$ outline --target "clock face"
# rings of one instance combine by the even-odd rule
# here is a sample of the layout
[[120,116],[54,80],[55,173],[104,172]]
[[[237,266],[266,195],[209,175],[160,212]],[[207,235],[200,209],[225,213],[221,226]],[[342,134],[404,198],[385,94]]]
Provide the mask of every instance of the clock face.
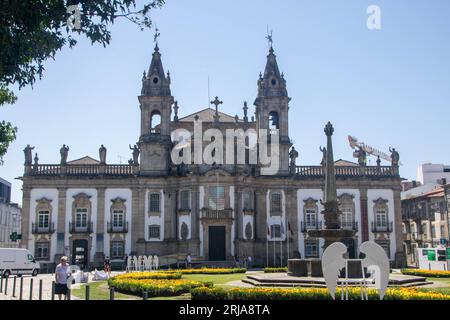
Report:
[[159,78],[155,77],[153,79],[153,83],[156,84],[157,84],[159,80],[157,79]]
[[271,83],[274,87],[276,85],[276,81],[277,80],[273,79],[272,78]]

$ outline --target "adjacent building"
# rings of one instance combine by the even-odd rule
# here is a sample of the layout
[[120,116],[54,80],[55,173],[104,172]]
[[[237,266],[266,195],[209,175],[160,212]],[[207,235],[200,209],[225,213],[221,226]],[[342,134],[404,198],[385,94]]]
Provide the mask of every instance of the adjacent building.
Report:
[[438,164],[426,163],[418,167],[417,172],[417,180],[423,185],[431,183],[435,183],[446,184],[450,179],[450,165]]
[[20,237],[21,231],[21,209],[18,204],[11,202],[11,183],[1,178],[0,179],[0,248],[13,247],[19,247],[20,241],[19,239],[14,239],[14,233]]
[[[179,107],[171,92],[169,74],[164,72],[160,51],[156,45],[148,71],[143,74],[141,93],[138,97],[141,114],[139,121],[141,130],[129,164],[111,164],[106,161],[106,149],[103,145],[99,151],[99,160],[87,157],[67,162],[68,147],[61,148],[61,162],[57,164],[32,163],[31,146],[25,148],[25,164],[23,180],[23,245],[33,251],[42,264],[53,264],[63,255],[69,255],[72,261],[91,266],[101,264],[106,255],[114,261],[122,261],[124,255],[156,255],[189,254],[203,261],[219,261],[232,260],[234,256],[253,256],[255,265],[286,263],[287,257],[317,258],[322,254],[323,239],[309,237],[307,230],[321,228],[323,220],[321,201],[324,197],[324,164],[296,165],[297,154],[289,134],[289,116],[306,116],[307,106],[291,105],[285,77],[279,70],[273,47],[269,51],[264,72],[258,77],[254,117],[248,117],[247,102],[243,108],[243,117],[229,115],[217,109],[222,102],[216,97],[213,106],[183,117],[178,115]],[[350,257],[357,257],[360,243],[369,240],[376,241],[385,249],[393,265],[398,267],[405,264],[402,239],[401,188],[397,156],[392,164],[371,166],[340,160],[336,161],[335,174],[341,213],[341,227],[355,230],[355,236],[341,240],[348,245]],[[267,165],[248,161],[256,149],[252,141],[268,142],[267,151],[279,164],[277,172],[265,171]],[[224,153],[218,148],[211,146],[219,135],[224,135],[231,129],[243,142],[233,140]],[[225,161],[229,151],[245,146],[243,159],[235,156]],[[191,146],[208,155],[213,161],[194,161],[197,153],[192,151]],[[185,133],[184,140],[174,138],[174,131]],[[183,157],[183,162],[175,164],[173,155]],[[201,123],[200,140],[193,136]],[[317,123],[318,130],[322,130],[324,124]]]

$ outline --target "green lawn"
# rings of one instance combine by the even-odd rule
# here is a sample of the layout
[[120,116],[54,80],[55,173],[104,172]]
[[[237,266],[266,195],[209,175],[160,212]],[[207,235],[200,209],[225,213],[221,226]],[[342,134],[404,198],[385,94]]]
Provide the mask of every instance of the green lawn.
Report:
[[432,282],[436,284],[441,284],[442,286],[434,288],[422,288],[418,287],[419,290],[422,291],[434,291],[439,292],[445,294],[450,294],[450,278],[432,278],[428,277],[427,280]]
[[[245,277],[245,273],[238,273],[236,274],[210,275],[197,274],[183,275],[182,278],[187,280],[204,281],[212,281],[214,284],[214,286],[226,288],[233,287],[225,284],[229,282],[239,280]],[[109,294],[110,296],[108,285],[106,281],[101,281],[97,282],[90,283],[90,300],[109,300]],[[149,298],[149,300],[190,300],[190,294],[183,294],[183,295],[171,297],[159,297]],[[83,285],[78,289],[72,289],[72,296],[85,300],[85,285]],[[122,300],[139,300],[143,298],[131,295],[122,294],[117,292],[115,294],[115,299]]]

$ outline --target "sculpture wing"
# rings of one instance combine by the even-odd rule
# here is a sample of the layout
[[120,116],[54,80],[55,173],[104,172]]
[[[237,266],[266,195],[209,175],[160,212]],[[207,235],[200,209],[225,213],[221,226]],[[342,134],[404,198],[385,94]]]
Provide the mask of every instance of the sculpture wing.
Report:
[[347,251],[347,247],[343,243],[339,242],[335,242],[327,247],[322,256],[322,269],[326,285],[333,299],[335,299],[335,294],[337,285],[337,281],[339,277],[340,270],[344,268],[346,264],[346,260],[342,257]]
[[368,241],[361,244],[360,251],[366,255],[362,262],[363,267],[372,269],[376,272],[375,281],[375,285],[379,293],[380,299],[383,299],[388,285],[389,279],[389,273],[390,269],[389,260],[385,251],[381,246],[376,243],[371,241]]

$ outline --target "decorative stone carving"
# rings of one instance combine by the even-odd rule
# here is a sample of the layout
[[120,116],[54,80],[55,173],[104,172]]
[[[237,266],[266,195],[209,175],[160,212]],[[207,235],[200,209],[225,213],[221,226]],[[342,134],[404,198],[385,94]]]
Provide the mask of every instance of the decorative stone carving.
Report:
[[30,166],[32,163],[32,151],[35,147],[34,146],[32,147],[28,144],[23,151],[24,151],[25,159],[25,163],[23,163],[27,166]]
[[389,150],[391,153],[391,158],[392,166],[398,166],[399,164],[399,157],[400,157],[398,152],[397,152],[395,148],[391,148],[390,146]]
[[61,161],[61,165],[65,165],[67,162],[68,152],[70,149],[68,145],[67,147],[64,143],[61,149],[60,148]]
[[247,240],[253,239],[252,238],[252,227],[250,222],[248,222],[245,227],[245,235]]
[[186,240],[188,238],[189,230],[187,225],[184,221],[181,226],[181,238],[182,240]]
[[100,148],[99,149],[99,153],[100,163],[102,164],[106,164],[106,155],[107,151],[106,146],[105,148],[103,144],[102,144]]
[[132,162],[134,165],[138,165],[139,163],[138,159],[139,159],[140,150],[138,146],[138,145],[135,144],[132,148],[130,144],[129,147],[131,151],[132,149],[132,154],[133,158]]

